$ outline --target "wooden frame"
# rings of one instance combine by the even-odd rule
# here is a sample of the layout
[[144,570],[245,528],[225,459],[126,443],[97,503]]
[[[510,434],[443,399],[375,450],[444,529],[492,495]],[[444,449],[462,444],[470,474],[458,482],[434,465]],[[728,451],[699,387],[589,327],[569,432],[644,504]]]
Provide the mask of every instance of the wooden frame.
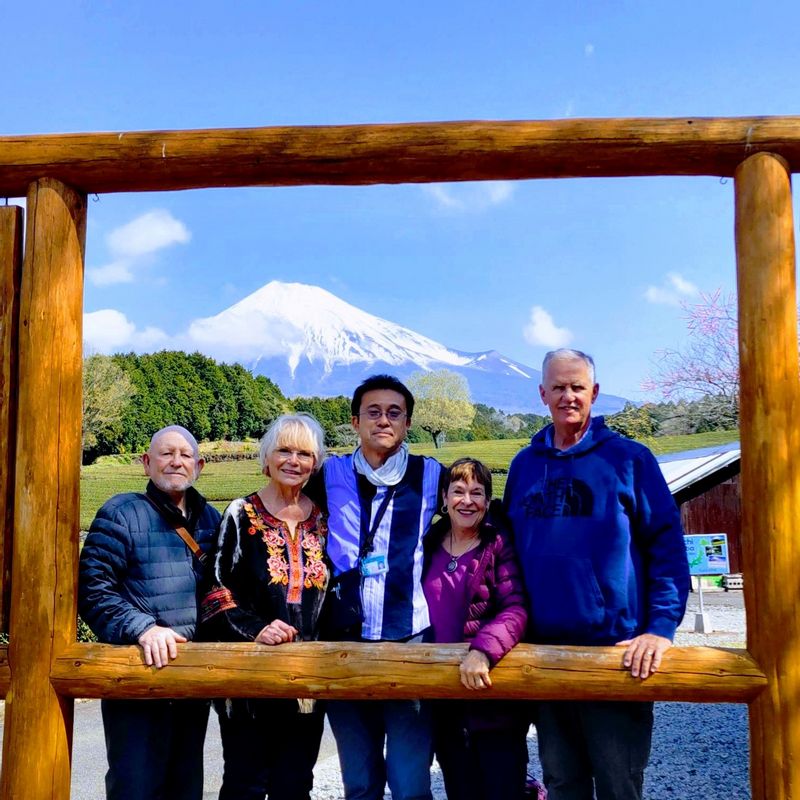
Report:
[[[152,191],[216,186],[385,183],[501,179],[652,175],[735,176],[741,367],[743,543],[747,573],[748,652],[673,647],[658,675],[643,683],[625,674],[615,648],[518,647],[496,668],[494,697],[635,698],[750,703],[753,800],[786,800],[800,794],[800,727],[793,723],[800,710],[800,616],[796,604],[800,542],[794,534],[800,503],[798,404],[800,399],[790,165],[800,163],[800,117],[734,119],[564,120],[537,122],[470,122],[0,137],[0,196],[28,195],[27,239],[20,288],[8,291],[12,246],[0,240],[0,306],[10,295],[12,346],[1,351],[0,375],[10,374],[12,354],[19,354],[19,411],[16,459],[0,457],[0,476],[13,474],[15,503],[10,655],[0,648],[0,689],[8,692],[0,798],[19,800],[68,797],[72,697],[204,696],[224,689],[226,695],[353,697],[463,697],[455,669],[464,646],[297,644],[273,653],[239,645],[183,645],[179,660],[159,672],[144,668],[138,649],[74,643],[80,432],[82,274],[87,192]],[[50,536],[42,539],[41,516],[57,520]],[[0,380],[0,402],[13,396]],[[34,582],[37,599],[25,590]]]

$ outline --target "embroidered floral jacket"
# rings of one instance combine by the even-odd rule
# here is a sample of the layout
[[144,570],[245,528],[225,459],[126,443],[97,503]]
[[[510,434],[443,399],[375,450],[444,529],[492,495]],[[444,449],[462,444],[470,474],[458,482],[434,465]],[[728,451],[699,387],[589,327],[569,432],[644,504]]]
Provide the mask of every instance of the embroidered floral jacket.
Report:
[[293,539],[286,524],[269,513],[256,493],[232,502],[225,512],[221,524],[214,563],[213,585],[202,603],[202,619],[206,626],[206,634],[223,641],[253,641],[261,630],[274,619],[280,619],[298,629],[300,640],[315,640],[318,635],[318,620],[329,578],[325,557],[327,530],[325,519],[316,505],[308,518],[297,524]]

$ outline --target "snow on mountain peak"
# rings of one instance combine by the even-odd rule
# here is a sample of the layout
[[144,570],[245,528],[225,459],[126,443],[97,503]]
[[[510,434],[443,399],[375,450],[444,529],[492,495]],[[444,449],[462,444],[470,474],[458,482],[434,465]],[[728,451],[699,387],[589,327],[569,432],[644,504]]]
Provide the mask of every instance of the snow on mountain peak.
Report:
[[334,367],[350,365],[359,362],[382,362],[395,366],[410,361],[425,369],[432,363],[462,366],[469,362],[469,358],[411,330],[358,309],[322,288],[299,283],[272,281],[216,316],[196,320],[189,329],[189,337],[205,352],[212,352],[223,358],[259,360],[279,356],[286,358],[292,376],[302,360],[322,362],[325,372],[329,373]]
[[[540,376],[538,370],[515,361],[494,350],[479,352],[458,352],[406,328],[358,309],[322,288],[303,284],[272,281],[215,316],[195,320],[185,336],[184,350],[194,348],[213,357],[242,363],[256,375],[265,375],[275,381],[287,396],[323,396],[350,395],[354,387],[371,373],[390,371],[403,381],[420,369],[452,369],[467,378],[474,401],[507,411],[541,412],[537,387]],[[594,407],[598,414],[622,409],[625,399],[600,395]]]

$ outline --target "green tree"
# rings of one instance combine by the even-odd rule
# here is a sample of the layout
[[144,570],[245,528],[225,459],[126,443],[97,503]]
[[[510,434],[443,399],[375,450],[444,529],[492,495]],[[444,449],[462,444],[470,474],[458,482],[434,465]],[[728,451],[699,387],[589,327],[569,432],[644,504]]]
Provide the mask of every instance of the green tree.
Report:
[[259,407],[264,421],[261,432],[253,435],[261,436],[269,423],[273,421],[283,413],[291,412],[292,406],[288,399],[283,395],[277,384],[265,376],[255,376],[255,384]]
[[415,408],[412,422],[430,433],[437,448],[442,447],[445,431],[469,428],[475,416],[475,408],[471,401],[468,383],[465,377],[450,370],[444,369],[428,372],[417,372],[410,376],[407,384],[415,399]]
[[124,378],[129,401],[118,422],[103,429],[92,452],[96,455],[119,452],[140,452],[146,447],[153,432],[166,425],[180,424],[191,430],[198,439],[241,439],[261,436],[269,423],[282,413],[291,410],[292,406],[273,382],[264,376],[255,377],[240,364],[219,364],[213,359],[198,353],[189,354],[179,351],[163,351],[158,353],[139,355],[132,353],[115,355],[109,359]]
[[236,440],[252,437],[258,438],[262,435],[269,423],[286,409],[286,401],[275,385],[266,378],[257,379],[240,364],[222,364],[219,368],[225,376],[230,389],[234,408],[233,418],[231,422],[230,438]]
[[279,415],[291,409],[291,405],[272,381],[263,376],[254,377],[241,365],[219,365],[212,359],[197,353],[189,355],[179,351],[163,351],[155,354],[137,355],[133,353],[114,357],[129,376],[137,391],[123,419],[119,436],[107,452],[137,452],[145,448],[153,432],[166,425],[182,424],[199,439],[238,439],[261,436],[269,423]]
[[188,354],[178,351],[163,351],[136,357],[136,369],[132,376],[139,389],[137,396],[141,402],[132,404],[130,411],[128,435],[134,450],[143,449],[153,432],[166,425],[177,424],[184,426],[194,434],[198,440],[208,439],[212,431],[212,410],[215,399],[211,386],[207,384],[197,370],[198,363],[192,361]]
[[547,418],[539,415],[518,413],[511,416],[500,410],[478,403],[475,407],[476,413],[469,432],[474,440],[516,439],[529,438],[549,422]]
[[293,399],[295,411],[308,413],[315,417],[325,432],[326,446],[343,446],[349,444],[352,438],[347,431],[349,427],[352,431],[351,420],[350,400],[343,396],[324,398],[315,396],[306,398],[300,397]]
[[95,354],[87,357],[83,360],[82,439],[82,449],[84,454],[95,452],[101,440],[118,434],[121,421],[134,393],[133,384],[128,376],[110,356]]
[[207,392],[206,398],[210,401],[207,410],[209,425],[209,430],[205,438],[216,440],[232,439],[234,429],[236,425],[236,404],[231,386],[226,372],[215,360],[196,352],[187,357],[187,366],[192,369],[197,378],[197,382],[205,388]]
[[637,406],[627,401],[622,411],[612,415],[605,416],[605,422],[609,428],[629,438],[641,441],[646,441],[654,435],[657,426],[648,405]]

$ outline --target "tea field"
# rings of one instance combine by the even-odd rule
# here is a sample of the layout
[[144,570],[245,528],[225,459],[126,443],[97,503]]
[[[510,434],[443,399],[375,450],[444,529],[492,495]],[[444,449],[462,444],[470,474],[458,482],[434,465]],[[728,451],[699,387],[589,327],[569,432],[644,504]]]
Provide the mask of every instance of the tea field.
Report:
[[[81,478],[81,506],[80,525],[82,530],[87,530],[98,508],[113,494],[130,491],[143,491],[146,481],[140,463],[121,463],[115,456],[83,468]],[[475,442],[448,442],[438,451],[431,445],[415,444],[411,446],[412,452],[437,458],[447,465],[461,457],[469,456],[481,459],[493,472],[493,491],[495,496],[502,496],[506,479],[505,471],[516,453],[527,444],[529,440],[492,440]],[[211,462],[205,466],[197,487],[218,509],[223,510],[232,499],[251,493],[262,486],[264,480],[256,460]],[[655,438],[646,442],[656,454],[673,452],[716,445],[734,441],[738,438],[738,430],[693,435]],[[215,451],[212,444],[208,451]],[[202,445],[204,453],[208,446]]]

